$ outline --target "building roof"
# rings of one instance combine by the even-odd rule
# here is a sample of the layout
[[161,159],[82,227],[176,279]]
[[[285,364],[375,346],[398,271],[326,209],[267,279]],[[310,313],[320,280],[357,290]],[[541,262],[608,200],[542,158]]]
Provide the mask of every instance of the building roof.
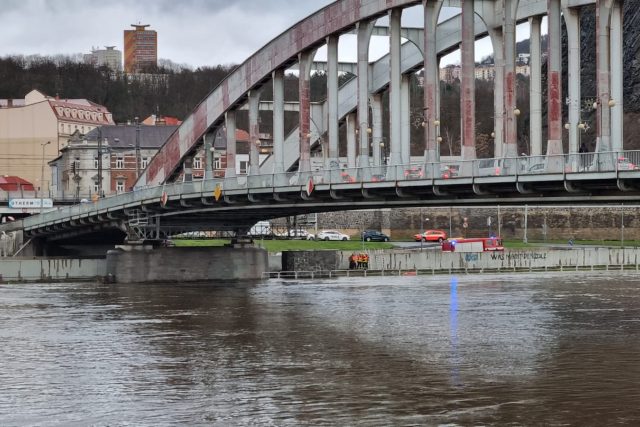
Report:
[[182,121],[174,117],[169,116],[165,116],[152,114],[141,122],[146,125],[181,125]]
[[33,184],[26,180],[22,178],[15,176],[0,176],[0,189],[7,192],[12,191],[18,191],[21,189],[25,191],[34,191]]
[[[98,136],[98,132],[101,132],[103,138],[107,139],[108,145],[115,148],[128,148],[135,146],[137,125],[107,125],[95,129],[86,134],[84,138],[89,141],[97,141]],[[173,132],[179,127],[177,126],[149,126],[140,124],[140,148],[158,148],[162,146]]]
[[62,99],[58,97],[48,96],[35,89],[27,94],[24,99],[0,99],[0,108],[7,108],[24,107],[43,102],[48,102],[54,114],[58,120],[62,120],[66,122],[72,122],[97,125],[103,124],[113,124],[112,115],[105,106],[93,102],[86,99]]

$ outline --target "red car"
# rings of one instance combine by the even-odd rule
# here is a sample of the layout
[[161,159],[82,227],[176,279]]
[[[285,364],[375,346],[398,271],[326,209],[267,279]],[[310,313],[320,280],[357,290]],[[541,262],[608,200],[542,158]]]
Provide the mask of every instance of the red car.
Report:
[[440,243],[447,239],[447,235],[445,231],[441,230],[426,230],[425,232],[414,235],[414,240],[420,242],[418,241],[423,241],[440,242]]

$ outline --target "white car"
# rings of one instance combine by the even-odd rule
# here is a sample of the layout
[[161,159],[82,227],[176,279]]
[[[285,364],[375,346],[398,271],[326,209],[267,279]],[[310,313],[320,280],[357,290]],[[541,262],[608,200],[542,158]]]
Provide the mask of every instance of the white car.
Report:
[[324,241],[332,240],[336,240],[343,241],[350,240],[349,236],[340,232],[336,230],[322,230],[317,234],[316,239],[319,240],[326,240]]

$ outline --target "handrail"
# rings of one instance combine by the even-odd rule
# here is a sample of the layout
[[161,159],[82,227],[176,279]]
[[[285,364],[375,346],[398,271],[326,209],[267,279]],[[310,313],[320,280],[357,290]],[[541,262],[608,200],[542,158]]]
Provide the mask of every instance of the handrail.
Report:
[[159,202],[165,192],[168,200],[176,200],[188,195],[195,197],[210,197],[218,185],[226,191],[243,190],[249,193],[266,188],[276,191],[280,189],[289,191],[294,188],[304,191],[310,179],[316,185],[329,185],[333,188],[351,188],[385,182],[414,181],[425,181],[431,185],[436,181],[452,181],[466,179],[490,178],[497,179],[515,177],[519,180],[526,176],[559,175],[564,179],[568,175],[603,173],[616,173],[628,171],[640,171],[640,150],[629,150],[595,153],[575,153],[551,156],[527,156],[492,158],[443,162],[413,162],[409,164],[383,165],[360,168],[344,168],[306,172],[287,172],[192,181],[148,187],[136,187],[133,191],[109,196],[92,203],[82,203],[28,217],[23,220],[25,228],[44,225],[68,218],[84,217],[94,213],[104,213],[130,206],[138,206],[144,202]]

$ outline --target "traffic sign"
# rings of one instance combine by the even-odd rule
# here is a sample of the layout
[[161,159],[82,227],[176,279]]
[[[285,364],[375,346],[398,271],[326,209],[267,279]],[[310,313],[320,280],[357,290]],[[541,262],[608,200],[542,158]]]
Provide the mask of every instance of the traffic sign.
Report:
[[310,178],[309,179],[306,186],[306,190],[307,196],[310,196],[314,189],[314,185],[313,180],[314,179]]
[[162,207],[166,206],[168,199],[168,194],[165,192],[167,191],[163,191],[160,199],[161,205]]
[[213,194],[216,201],[220,201],[219,200],[222,194],[222,185],[219,183],[217,183],[215,188]]

